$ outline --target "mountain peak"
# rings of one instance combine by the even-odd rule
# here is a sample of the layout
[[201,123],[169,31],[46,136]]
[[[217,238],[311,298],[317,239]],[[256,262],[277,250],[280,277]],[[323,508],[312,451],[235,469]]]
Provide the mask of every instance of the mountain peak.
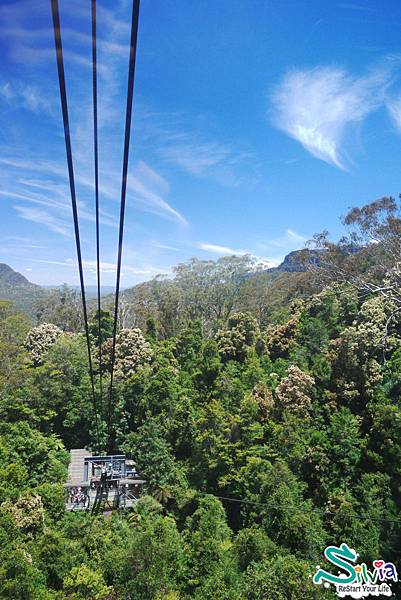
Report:
[[8,300],[12,302],[15,310],[20,311],[28,315],[31,319],[35,320],[36,302],[44,297],[48,293],[42,287],[29,281],[28,279],[5,263],[0,263],[0,299],[4,300]]
[[17,285],[28,285],[32,286],[33,284],[19,272],[15,271],[8,265],[4,263],[0,263],[0,281],[2,284]]
[[307,264],[318,264],[323,250],[315,249],[303,249],[301,250],[296,250],[291,252],[285,256],[283,261],[278,266],[267,269],[267,272],[272,273],[280,273],[285,272],[289,273],[294,272],[303,272],[307,270]]

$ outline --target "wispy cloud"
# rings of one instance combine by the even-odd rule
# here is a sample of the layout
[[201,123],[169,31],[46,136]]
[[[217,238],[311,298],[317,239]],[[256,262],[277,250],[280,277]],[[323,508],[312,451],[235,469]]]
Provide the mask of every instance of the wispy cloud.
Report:
[[401,94],[400,96],[391,98],[388,99],[386,105],[391,118],[397,129],[401,134]]
[[[54,43],[48,10],[39,5],[36,13],[38,26],[32,25],[31,18],[32,0],[22,0],[15,4],[0,6],[0,32],[7,41],[5,48],[7,58],[14,62],[23,62],[27,67],[22,79],[0,80],[0,100],[11,106],[21,106],[33,112],[50,111],[53,125],[49,135],[52,142],[52,154],[46,154],[48,148],[43,148],[40,157],[38,147],[34,148],[35,160],[25,159],[29,154],[27,148],[12,155],[11,146],[0,150],[0,161],[9,168],[1,177],[3,195],[19,194],[18,199],[44,206],[49,210],[70,210],[66,165],[61,135],[60,103],[57,85]],[[109,217],[120,197],[121,179],[120,155],[124,106],[122,99],[125,93],[130,23],[126,20],[130,10],[125,1],[114,3],[112,8],[97,6],[98,40],[99,129],[102,141],[100,150],[101,174],[100,189],[103,201],[102,223],[116,227],[116,218]],[[66,68],[77,194],[80,201],[80,218],[89,221],[94,219],[93,211],[86,208],[93,203],[93,182],[92,103],[90,80],[82,77],[82,69],[91,68],[91,37],[86,26],[90,18],[90,9],[78,0],[71,0],[69,11],[62,12],[64,53]],[[130,167],[127,192],[127,204],[137,209],[183,225],[187,224],[186,217],[168,201],[169,183],[144,161],[139,161]],[[20,170],[22,176],[11,177],[12,169]],[[53,66],[54,76],[49,82],[49,64]],[[46,90],[46,95],[38,93],[40,89]],[[30,143],[25,136],[22,143]],[[56,130],[58,137],[53,137]]]
[[16,257],[27,254],[27,251],[39,251],[47,250],[47,246],[37,242],[36,240],[26,236],[4,236],[1,241],[0,246],[0,254]]
[[52,105],[48,96],[45,97],[37,88],[31,85],[27,85],[21,82],[12,82],[8,81],[0,84],[0,98],[14,109],[20,107],[31,111],[35,113],[41,113],[51,111]]
[[284,235],[277,238],[272,239],[270,243],[275,246],[282,247],[287,247],[288,245],[292,245],[296,244],[297,246],[301,245],[301,246],[305,244],[308,238],[298,233],[292,229],[289,228],[285,230]]
[[237,187],[246,179],[252,179],[257,165],[253,152],[249,149],[249,145],[239,140],[234,142],[218,135],[214,123],[205,118],[183,112],[173,113],[154,112],[142,106],[138,128],[141,141],[145,148],[156,148],[157,156],[165,163],[195,178],[206,179],[228,188]]
[[271,268],[280,264],[289,252],[303,248],[310,237],[301,234],[290,228],[287,228],[281,235],[261,241],[255,243],[255,251],[263,255]]
[[269,238],[263,241],[258,243],[257,246],[260,251],[270,251],[273,249],[280,249],[284,252],[291,250],[298,249],[304,246],[307,241],[310,237],[301,234],[290,228],[287,228],[282,234],[276,237]]
[[[127,202],[131,205],[144,212],[150,213],[186,226],[188,223],[184,215],[170,204],[166,199],[166,195],[169,193],[170,187],[168,183],[162,176],[143,161],[139,160],[132,168],[128,176],[127,189]],[[101,178],[100,185],[100,192],[102,196],[115,201],[120,199],[121,176],[120,171],[116,168],[110,167]],[[79,180],[81,184],[89,189],[93,190],[93,181],[89,178],[82,176]]]
[[[48,210],[54,211],[58,216],[57,221],[61,222],[60,213],[64,215],[66,226],[71,217],[71,202],[66,192],[64,200],[56,200],[47,196],[35,193],[30,190],[23,190],[20,192],[16,192],[9,190],[0,190],[0,195],[9,199],[12,198],[32,204],[44,207]],[[77,202],[79,214],[79,219],[83,221],[95,222],[95,217],[94,212],[89,211],[84,202]],[[101,210],[100,223],[116,228],[117,224],[115,219],[105,214]],[[47,227],[52,231],[55,231],[52,226]],[[48,186],[44,184],[42,188],[47,189]],[[43,224],[45,225],[50,222],[46,220]]]
[[133,176],[128,179],[128,188],[133,194],[133,200],[146,211],[175,220],[182,225],[188,225],[186,218],[177,210],[168,203],[163,196],[169,191],[169,185],[166,180],[150,167],[143,161],[139,161],[134,169]]
[[383,101],[386,87],[390,80],[391,72],[388,67],[370,73],[362,77],[352,76],[343,69],[332,67],[318,67],[310,70],[294,70],[288,73],[274,92],[272,99],[274,124],[303,145],[313,156],[342,169],[346,168],[343,145],[348,125],[360,122],[370,113],[379,107]]
[[63,221],[46,211],[41,209],[33,208],[17,205],[13,206],[22,219],[33,222],[46,227],[50,230],[65,237],[71,237],[71,230]]
[[176,247],[171,245],[157,242],[151,242],[151,244],[150,244],[152,247],[170,251],[178,252],[179,250],[180,249]]
[[11,84],[7,82],[0,85],[0,97],[5,100],[10,101],[14,98],[14,93]]
[[178,136],[178,141],[167,144],[159,150],[161,157],[169,163],[177,166],[185,172],[196,177],[210,177],[226,187],[236,187],[239,183],[239,179],[235,172],[234,166],[240,162],[240,157],[236,155],[230,148],[216,141],[196,141],[196,139],[190,139],[190,135]]
[[[14,189],[4,189],[0,191],[0,195],[11,197],[70,213],[71,209],[66,177],[67,177],[65,164],[47,160],[30,161],[16,157],[0,157],[0,164],[22,171],[24,175],[13,180]],[[182,225],[188,225],[187,220],[178,210],[174,209],[164,196],[169,192],[169,183],[153,169],[143,161],[139,161],[134,167],[128,179],[128,202],[145,212],[149,212],[176,222]],[[121,174],[116,168],[110,167],[101,179],[100,191],[102,195],[114,201],[119,199]],[[81,168],[76,174],[76,181],[89,192],[93,193],[93,179],[85,174],[81,164]],[[79,218],[94,222],[94,213],[86,208],[85,202],[80,201],[79,206]],[[101,218],[103,224],[116,227],[116,219],[102,209]],[[42,178],[37,177],[38,173],[44,173]]]
[[[144,276],[153,276],[165,271],[165,269],[154,267],[155,266],[142,265],[138,267],[133,267],[127,264],[123,264],[121,270],[121,276],[124,276],[128,274]],[[68,258],[61,260],[42,259],[30,258],[29,261],[35,263],[48,265],[52,265],[70,270],[70,269],[77,270],[77,259]],[[100,261],[100,269],[102,274],[116,274],[116,264],[110,262]],[[83,260],[83,268],[89,273],[96,275],[96,271],[97,265],[95,260]]]
[[[61,257],[75,254],[51,15],[47,6],[29,0],[0,4],[0,34],[4,40],[3,57],[6,67],[0,77],[0,128],[7,143],[0,144],[0,200],[15,230],[9,232],[24,233],[28,231],[36,240],[31,245],[2,240],[3,258],[14,257],[28,262],[28,266],[33,266],[45,282],[49,278],[56,280],[64,273],[69,281],[74,280],[75,262],[69,263]],[[121,146],[124,132],[126,78],[129,59],[130,7],[126,0],[116,0],[110,8],[98,5],[98,95],[102,266],[103,279],[112,283],[115,278],[115,250],[118,236],[110,229],[117,227],[121,192]],[[164,175],[172,170],[161,159],[156,144],[150,153],[138,141],[138,97],[132,126],[135,128],[135,156],[131,153],[127,187],[126,242],[134,237],[138,256],[130,257],[127,246],[124,246],[124,275],[134,282],[146,279],[169,268],[152,262],[167,262],[167,250],[177,252],[174,244],[160,244],[158,251],[148,240],[160,237],[155,231],[159,226],[161,243],[164,235],[180,237],[189,223],[179,206],[175,206],[173,189]],[[93,258],[95,231],[91,66],[90,5],[83,5],[81,0],[68,0],[68,8],[60,6],[76,186],[83,258]],[[150,213],[165,222],[159,224],[157,220],[147,240],[145,239]],[[89,281],[95,273],[93,260],[84,263]],[[48,263],[29,265],[30,254],[49,260]],[[33,252],[41,242],[45,241],[48,252]],[[32,23],[32,7],[35,4],[35,22]],[[146,214],[146,219],[141,219],[140,213]]]
[[203,243],[198,243],[196,247],[207,252],[220,256],[242,256],[249,255],[255,262],[255,267],[259,269],[263,269],[276,266],[282,262],[283,256],[270,258],[271,257],[261,256],[249,250],[236,249],[217,244]]
[[235,249],[229,247],[216,244],[206,243],[200,243],[196,246],[200,249],[214,254],[221,255],[240,255],[251,254],[247,250]]
[[221,256],[234,255],[240,256],[248,254],[258,260],[271,266],[275,266],[281,262],[287,252],[298,249],[304,246],[308,238],[304,236],[289,227],[283,234],[278,237],[272,238],[262,242],[256,243],[252,249],[242,249],[234,248],[220,244],[201,242],[194,245],[204,251]]
[[19,248],[23,247],[26,248],[36,248],[45,249],[46,246],[35,243],[35,239],[25,236],[13,235],[5,236],[4,240],[7,244],[15,246]]
[[[51,27],[35,27],[31,17],[33,6],[32,0],[21,0],[16,3],[5,4],[0,6],[0,32],[7,41],[7,54],[13,61],[31,65],[36,65],[42,63],[47,66],[50,61],[55,61],[54,50],[54,44]],[[111,11],[98,6],[97,17],[99,24],[106,25],[108,34],[113,31],[113,40],[103,39],[103,36],[98,35],[98,47],[100,51],[104,50],[113,55],[123,55],[123,46],[116,41],[120,34],[126,31],[127,24],[114,18]],[[68,40],[69,44],[75,45],[78,51],[66,47],[63,52],[67,61],[81,67],[91,69],[91,61],[89,53],[87,57],[82,55],[81,48],[90,48],[91,36],[64,24],[63,29],[63,37]],[[89,16],[88,10],[82,10],[82,3],[71,0],[70,5],[71,15],[87,20]],[[49,21],[50,14],[44,5],[34,3],[36,22]],[[103,62],[98,65],[99,73],[103,73],[108,67]]]

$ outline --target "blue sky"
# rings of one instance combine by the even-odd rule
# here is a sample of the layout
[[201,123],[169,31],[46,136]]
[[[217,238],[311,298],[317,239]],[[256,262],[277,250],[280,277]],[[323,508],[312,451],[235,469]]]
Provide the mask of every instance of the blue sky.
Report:
[[[170,271],[171,266],[192,257],[215,259],[227,253],[249,252],[274,266],[286,253],[303,245],[314,233],[327,228],[335,238],[341,232],[339,218],[348,208],[401,190],[398,174],[401,169],[401,4],[394,0],[334,1],[308,0],[217,0],[213,3],[191,0],[142,0],[141,9],[122,282],[127,286]],[[39,284],[78,283],[49,2],[0,0],[0,262],[5,262]],[[102,278],[104,285],[114,284],[131,2],[98,0],[99,66],[100,182],[102,214]],[[86,282],[95,284],[94,209],[91,95],[90,0],[60,0],[60,6]]]

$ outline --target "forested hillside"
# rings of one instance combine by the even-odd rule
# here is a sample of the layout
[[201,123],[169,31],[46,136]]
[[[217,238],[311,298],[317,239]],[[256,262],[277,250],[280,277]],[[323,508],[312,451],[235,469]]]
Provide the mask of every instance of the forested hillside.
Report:
[[34,284],[29,281],[22,275],[14,270],[6,264],[0,262],[0,298],[12,301],[15,308],[28,315],[30,318],[35,319],[35,310],[37,303],[43,300],[48,294],[47,290],[38,285]]
[[[80,312],[81,301],[79,287],[65,284],[54,287],[45,287],[32,283],[20,273],[14,270],[8,264],[0,263],[0,298],[11,301],[15,309],[29,317],[33,324],[50,321],[59,324],[64,329],[70,328],[75,329],[80,327],[76,319]],[[295,251],[286,256],[280,265],[266,270],[256,265],[255,261],[251,257],[241,258],[224,258],[219,262],[222,266],[227,262],[228,274],[239,279],[255,276],[254,269],[261,276],[263,282],[273,281],[274,277],[282,273],[295,273],[304,272],[307,266],[300,251]],[[150,282],[138,285],[123,291],[120,314],[125,323],[140,318],[141,310],[135,305],[140,298],[144,302],[147,295],[153,295],[154,290],[162,285],[163,293],[167,300],[168,292],[163,289],[172,282],[163,276],[158,276]],[[192,263],[178,266],[176,270],[193,271],[193,276],[197,276],[197,264],[203,270],[210,270],[209,276],[215,271],[214,278],[217,273],[213,261],[207,262],[194,259]],[[101,292],[105,306],[112,306],[114,299],[112,286],[105,286],[101,285]],[[86,297],[91,305],[96,306],[97,287],[86,285]],[[155,295],[153,303],[158,302]],[[177,277],[175,284],[180,284]]]
[[[313,584],[312,577],[327,545],[346,543],[360,554],[360,561],[399,560],[401,543],[401,321],[399,283],[401,224],[395,201],[387,198],[351,212],[345,220],[351,235],[333,245],[324,234],[315,239],[322,260],[311,262],[306,254],[307,272],[273,274],[257,270],[250,257],[227,257],[215,262],[193,260],[176,268],[174,280],[154,280],[123,295],[116,349],[116,393],[111,420],[115,450],[131,455],[146,483],[145,493],[129,512],[100,515],[65,513],[64,492],[69,448],[93,448],[94,422],[85,344],[81,329],[79,306],[71,302],[47,308],[46,319],[36,328],[6,300],[0,305],[0,537],[0,597],[13,599],[272,600],[335,598],[334,591]],[[106,304],[101,314],[104,386],[108,379],[112,322]],[[101,401],[101,437],[107,445],[107,392]],[[92,313],[91,332],[95,361],[99,339],[96,316]],[[395,583],[393,597],[401,597]]]

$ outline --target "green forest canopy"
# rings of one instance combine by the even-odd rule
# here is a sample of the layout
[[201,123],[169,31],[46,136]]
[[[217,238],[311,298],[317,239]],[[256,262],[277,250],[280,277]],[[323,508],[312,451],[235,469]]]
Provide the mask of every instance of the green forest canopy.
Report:
[[[382,558],[398,562],[401,542],[401,320],[397,302],[399,261],[394,252],[401,231],[395,205],[388,199],[348,217],[352,237],[333,245],[322,235],[318,239],[324,258],[308,272],[273,275],[252,271],[251,257],[228,257],[215,262],[194,261],[177,267],[174,281],[154,280],[125,294],[116,351],[116,399],[112,421],[118,449],[132,456],[147,483],[145,493],[129,513],[94,517],[89,514],[67,514],[63,507],[69,448],[93,447],[93,415],[85,343],[80,326],[76,303],[46,305],[44,322],[35,327],[7,301],[0,302],[0,597],[12,599],[259,600],[334,598],[333,592],[313,585],[311,578],[327,544],[346,542],[366,561]],[[106,307],[102,314],[105,380],[109,369],[111,319]],[[91,327],[94,348],[98,341],[95,314]],[[103,406],[101,430],[106,441],[106,410]]]

